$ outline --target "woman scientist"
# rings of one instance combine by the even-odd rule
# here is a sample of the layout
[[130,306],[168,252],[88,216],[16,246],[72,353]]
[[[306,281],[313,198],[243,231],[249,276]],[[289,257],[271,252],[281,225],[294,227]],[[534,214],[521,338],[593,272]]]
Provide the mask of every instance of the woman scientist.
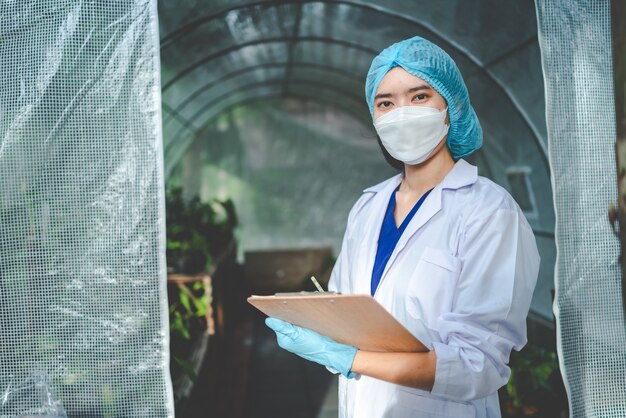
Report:
[[280,347],[341,373],[339,384],[339,417],[369,418],[384,417],[500,417],[497,390],[508,381],[511,372],[507,364],[512,349],[520,350],[526,343],[526,320],[539,269],[539,257],[533,233],[518,205],[503,188],[477,174],[477,168],[462,159],[482,146],[482,131],[460,73],[453,60],[439,47],[418,36],[389,46],[373,60],[366,81],[366,98],[376,129],[388,160],[404,164],[403,172],[366,190],[350,211],[341,250],[330,279],[329,289],[346,294],[369,293],[414,335],[426,327],[433,339],[430,351],[410,353],[369,352],[336,342],[312,331],[272,318],[265,322],[275,331]]

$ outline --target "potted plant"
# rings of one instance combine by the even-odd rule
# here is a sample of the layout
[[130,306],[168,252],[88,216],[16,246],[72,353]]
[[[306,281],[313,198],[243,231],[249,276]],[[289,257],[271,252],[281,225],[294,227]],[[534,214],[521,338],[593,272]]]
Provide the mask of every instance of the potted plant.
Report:
[[166,252],[169,277],[177,276],[177,280],[169,280],[168,287],[170,326],[171,371],[178,408],[191,391],[208,345],[208,326],[207,319],[213,300],[209,282],[201,278],[213,274],[218,267],[221,259],[227,254],[234,253],[234,229],[238,225],[233,201],[214,199],[208,202],[203,202],[196,196],[185,200],[182,188],[173,186],[166,191],[166,223],[167,245]]

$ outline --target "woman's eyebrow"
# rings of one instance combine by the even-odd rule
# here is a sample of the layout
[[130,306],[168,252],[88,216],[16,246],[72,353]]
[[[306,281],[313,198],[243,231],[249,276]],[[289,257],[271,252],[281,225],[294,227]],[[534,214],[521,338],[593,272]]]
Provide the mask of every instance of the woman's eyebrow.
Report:
[[[428,85],[421,85],[410,88],[406,91],[409,93],[422,90],[431,90],[431,87]],[[375,96],[374,100],[382,98],[389,98],[393,96],[391,93],[380,93]]]
[[390,93],[380,93],[375,96],[374,100],[381,98],[388,98],[392,97],[392,94]]

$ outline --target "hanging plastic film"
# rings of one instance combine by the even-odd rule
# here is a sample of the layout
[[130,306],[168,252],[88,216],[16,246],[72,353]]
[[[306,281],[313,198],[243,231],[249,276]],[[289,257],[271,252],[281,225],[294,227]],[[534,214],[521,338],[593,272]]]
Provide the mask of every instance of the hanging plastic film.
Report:
[[572,417],[626,417],[626,386],[623,382],[626,374],[626,330],[621,301],[619,242],[612,233],[607,217],[608,204],[616,201],[615,131],[611,44],[610,2],[594,2],[538,0],[536,4],[546,91],[548,131],[556,216],[556,240],[558,251],[556,266],[556,297],[554,308],[558,325],[559,356],[566,386],[569,394]]
[[0,11],[0,417],[171,417],[173,412],[168,365],[168,333],[164,249],[164,206],[160,104],[159,47],[156,1],[142,0],[100,1],[51,0],[2,2]]

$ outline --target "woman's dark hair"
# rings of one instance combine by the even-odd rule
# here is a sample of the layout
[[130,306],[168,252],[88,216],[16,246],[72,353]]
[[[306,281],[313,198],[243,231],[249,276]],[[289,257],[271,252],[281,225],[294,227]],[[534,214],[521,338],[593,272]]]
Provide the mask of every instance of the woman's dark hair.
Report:
[[381,141],[380,137],[378,135],[376,136],[378,144],[383,154],[385,159],[389,165],[390,165],[395,169],[399,171],[404,171],[404,164],[403,162],[392,157],[387,151]]

